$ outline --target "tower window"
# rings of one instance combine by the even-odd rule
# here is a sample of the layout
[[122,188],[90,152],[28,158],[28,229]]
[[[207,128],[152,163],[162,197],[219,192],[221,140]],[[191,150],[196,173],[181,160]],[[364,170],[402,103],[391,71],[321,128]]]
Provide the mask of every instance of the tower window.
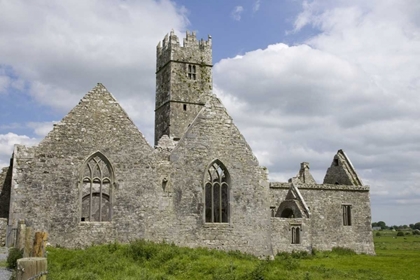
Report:
[[196,80],[196,65],[194,65],[188,64],[188,78],[194,80]]
[[183,110],[186,111],[187,109],[187,105],[185,104],[183,104]]
[[345,226],[351,226],[352,223],[351,218],[351,205],[342,205],[343,224]]

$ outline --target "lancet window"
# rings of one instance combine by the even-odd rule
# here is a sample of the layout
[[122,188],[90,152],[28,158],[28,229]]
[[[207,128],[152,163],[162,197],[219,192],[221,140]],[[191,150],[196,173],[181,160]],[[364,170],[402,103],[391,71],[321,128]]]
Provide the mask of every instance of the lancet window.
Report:
[[114,176],[112,166],[105,156],[100,153],[96,153],[87,160],[84,166],[82,179],[81,180],[81,189],[82,195],[81,204],[81,221],[100,222],[110,221],[112,213],[112,201],[111,197],[112,193],[113,179]]
[[207,171],[205,183],[205,223],[228,223],[229,219],[229,177],[228,172],[224,165],[219,161],[214,161],[211,165]]
[[343,224],[345,226],[351,226],[352,222],[351,213],[351,205],[342,205]]
[[301,243],[300,236],[300,226],[292,226],[291,231],[292,236],[291,237],[291,244],[299,244]]

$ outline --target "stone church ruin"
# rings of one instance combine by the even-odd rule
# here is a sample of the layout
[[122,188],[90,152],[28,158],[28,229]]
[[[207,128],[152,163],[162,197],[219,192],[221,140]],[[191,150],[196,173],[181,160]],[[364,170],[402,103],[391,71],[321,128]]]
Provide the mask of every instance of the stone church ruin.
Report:
[[109,91],[100,83],[86,94],[80,101],[49,133],[37,146],[30,147],[15,145],[9,166],[0,172],[0,242],[13,244],[13,233],[19,222],[24,221],[36,231],[48,231],[50,244],[68,247],[79,247],[109,242],[128,242],[138,239],[174,243],[181,246],[236,250],[260,256],[274,255],[281,251],[293,251],[329,250],[338,246],[349,248],[359,253],[374,254],[371,226],[371,212],[368,186],[363,185],[347,155],[341,149],[337,152],[322,184],[317,184],[311,174],[308,163],[302,163],[298,175],[287,182],[269,182],[267,169],[260,166],[250,147],[219,100],[212,92],[212,40],[196,40],[195,33],[187,33],[182,45],[172,31],[157,45],[155,124],[155,143],[152,147]]

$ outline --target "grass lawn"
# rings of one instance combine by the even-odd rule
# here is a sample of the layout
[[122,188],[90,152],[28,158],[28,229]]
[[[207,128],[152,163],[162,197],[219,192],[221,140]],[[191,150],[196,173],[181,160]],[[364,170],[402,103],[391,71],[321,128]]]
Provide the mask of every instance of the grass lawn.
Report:
[[318,252],[313,256],[299,252],[292,254],[279,254],[274,261],[260,260],[252,256],[236,252],[224,252],[200,248],[196,249],[182,248],[167,244],[157,244],[139,240],[128,245],[112,244],[90,247],[83,250],[70,250],[58,248],[48,248],[49,279],[81,279],[85,280],[94,279],[164,279],[168,280],[183,279],[248,279],[252,280],[285,279],[369,279],[373,280],[388,279],[396,280],[401,279],[420,280],[420,236],[413,236],[395,237],[395,232],[385,233],[375,239],[376,256],[357,255],[348,250],[338,249],[328,252]]

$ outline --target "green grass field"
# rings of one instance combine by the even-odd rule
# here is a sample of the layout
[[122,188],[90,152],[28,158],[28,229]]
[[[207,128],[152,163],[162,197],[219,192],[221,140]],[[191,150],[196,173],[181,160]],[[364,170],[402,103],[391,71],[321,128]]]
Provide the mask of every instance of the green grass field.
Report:
[[156,244],[144,241],[136,241],[129,245],[113,244],[89,247],[83,250],[71,250],[59,248],[48,248],[49,279],[81,279],[85,280],[94,279],[169,279],[224,279],[228,280],[235,279],[266,280],[271,279],[367,279],[375,280],[384,279],[396,280],[401,279],[420,280],[420,236],[409,235],[395,238],[396,232],[381,232],[382,236],[374,238],[377,256],[357,255],[348,250],[338,249],[328,252],[316,252],[314,256],[299,252],[292,254],[280,254],[272,261],[260,260],[252,256],[236,252],[223,252],[201,248],[197,249],[182,248],[167,244]]

